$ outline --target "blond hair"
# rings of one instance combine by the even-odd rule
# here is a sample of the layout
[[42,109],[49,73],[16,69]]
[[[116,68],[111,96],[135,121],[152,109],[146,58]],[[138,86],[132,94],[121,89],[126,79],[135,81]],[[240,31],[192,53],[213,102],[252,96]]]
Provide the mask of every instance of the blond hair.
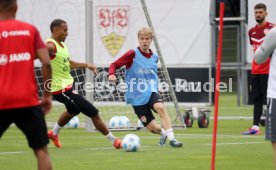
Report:
[[137,34],[138,35],[138,39],[141,35],[147,35],[145,36],[149,35],[152,39],[153,35],[153,32],[151,28],[147,27],[143,27],[143,28],[139,30]]

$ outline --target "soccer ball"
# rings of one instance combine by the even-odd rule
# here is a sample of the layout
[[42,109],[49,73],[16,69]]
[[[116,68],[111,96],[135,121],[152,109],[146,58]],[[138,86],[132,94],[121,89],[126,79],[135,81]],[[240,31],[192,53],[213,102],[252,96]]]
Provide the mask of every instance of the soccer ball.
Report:
[[77,116],[74,116],[65,126],[68,128],[78,128],[79,126],[79,122],[80,124],[79,119]]
[[120,116],[119,119],[119,127],[122,128],[129,128],[130,126],[130,120],[125,116]]
[[133,134],[130,134],[126,135],[123,139],[122,143],[123,147],[123,150],[129,152],[136,152],[139,148],[141,144],[140,139],[137,135]]
[[120,117],[118,116],[114,116],[110,119],[109,124],[109,128],[115,129],[120,128],[119,121],[120,123]]

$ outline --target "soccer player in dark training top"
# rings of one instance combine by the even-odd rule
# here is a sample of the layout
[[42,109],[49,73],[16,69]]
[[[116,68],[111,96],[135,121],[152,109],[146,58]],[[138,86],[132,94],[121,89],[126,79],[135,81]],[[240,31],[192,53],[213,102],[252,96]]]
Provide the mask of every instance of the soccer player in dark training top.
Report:
[[13,123],[23,132],[27,139],[29,145],[33,150],[36,157],[39,170],[50,170],[52,167],[48,152],[47,144],[49,143],[46,124],[44,117],[44,113],[48,113],[51,108],[51,96],[50,89],[44,89],[44,95],[40,103],[38,98],[38,94],[34,72],[34,60],[37,58],[42,62],[42,71],[44,82],[47,82],[44,87],[50,87],[51,75],[51,69],[49,56],[45,45],[41,39],[39,32],[34,26],[24,22],[15,19],[17,8],[17,0],[0,0],[0,85],[1,89],[0,94],[0,138],[7,129]]
[[[248,129],[248,131],[242,133],[245,135],[257,135],[261,133],[259,126],[260,121],[263,111],[263,104],[266,103],[267,87],[268,76],[269,72],[269,68],[270,58],[267,58],[267,59],[264,63],[260,64],[256,63],[254,59],[253,58],[252,64],[250,88],[250,92],[253,98],[253,102],[254,106],[253,111],[253,122],[252,127]],[[267,21],[266,20],[267,12],[266,5],[262,3],[260,3],[255,5],[254,10],[255,15],[255,19],[257,23],[254,27],[250,29],[248,33],[250,42],[251,46],[252,45],[254,51],[254,53],[259,46],[260,46],[269,30],[275,25]]]

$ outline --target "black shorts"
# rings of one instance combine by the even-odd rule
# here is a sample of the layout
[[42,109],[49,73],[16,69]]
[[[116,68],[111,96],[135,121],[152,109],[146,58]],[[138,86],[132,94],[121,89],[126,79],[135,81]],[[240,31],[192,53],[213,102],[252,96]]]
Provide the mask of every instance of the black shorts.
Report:
[[250,82],[251,88],[251,92],[250,90],[252,97],[253,95],[253,98],[263,97],[264,103],[266,103],[267,88],[268,82],[268,74],[252,74],[251,83]]
[[15,123],[18,128],[24,133],[28,141],[29,146],[34,149],[38,149],[45,146],[49,143],[49,141],[47,133],[47,129],[45,121],[44,114],[42,111],[40,106],[36,106],[34,107],[20,108],[16,109],[0,110],[0,138],[6,130],[7,130],[10,125],[10,124]]
[[154,104],[159,102],[163,102],[163,101],[159,95],[160,94],[156,94],[158,93],[153,92],[147,104],[139,106],[133,106],[135,113],[145,127],[153,120],[156,118],[153,115],[151,110],[154,110],[152,111],[156,112],[153,107]]
[[81,95],[74,92],[72,87],[71,89],[67,91],[60,94],[56,94],[52,96],[58,101],[64,104],[65,104],[67,110],[69,114],[73,114],[76,115],[80,113],[81,112],[89,117],[93,117],[97,115],[99,111],[87,100],[82,96]]

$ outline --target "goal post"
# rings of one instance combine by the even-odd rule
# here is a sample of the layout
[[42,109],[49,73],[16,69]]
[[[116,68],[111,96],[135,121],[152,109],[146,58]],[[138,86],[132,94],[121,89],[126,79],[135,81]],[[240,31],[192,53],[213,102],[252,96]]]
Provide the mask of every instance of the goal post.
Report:
[[176,96],[173,89],[169,74],[168,73],[167,67],[165,66],[165,62],[164,62],[160,47],[158,42],[157,37],[155,33],[155,30],[151,21],[151,19],[146,5],[145,0],[140,0],[141,2],[142,7],[148,24],[151,29],[152,29],[153,33],[153,39],[156,49],[158,55],[160,60],[161,66],[163,70],[164,76],[166,81],[169,85],[169,92],[171,96],[173,104],[174,104],[175,109],[177,117],[175,119],[176,122],[178,118],[180,122],[185,122],[182,119],[179,108]]
[[[93,1],[90,1],[86,0],[85,3],[85,30],[86,40],[85,44],[86,56],[86,61],[89,63],[94,63],[93,58],[93,49],[90,47],[93,47],[93,20],[90,18],[92,17],[93,18]],[[85,125],[86,131],[93,131],[95,128],[90,118],[86,117],[85,121],[86,123],[86,127]],[[86,80],[93,83],[93,73],[88,71],[86,75]],[[86,96],[86,97],[89,101],[93,101],[94,100],[93,96],[93,92],[88,92]],[[87,16],[92,16],[90,17]]]

